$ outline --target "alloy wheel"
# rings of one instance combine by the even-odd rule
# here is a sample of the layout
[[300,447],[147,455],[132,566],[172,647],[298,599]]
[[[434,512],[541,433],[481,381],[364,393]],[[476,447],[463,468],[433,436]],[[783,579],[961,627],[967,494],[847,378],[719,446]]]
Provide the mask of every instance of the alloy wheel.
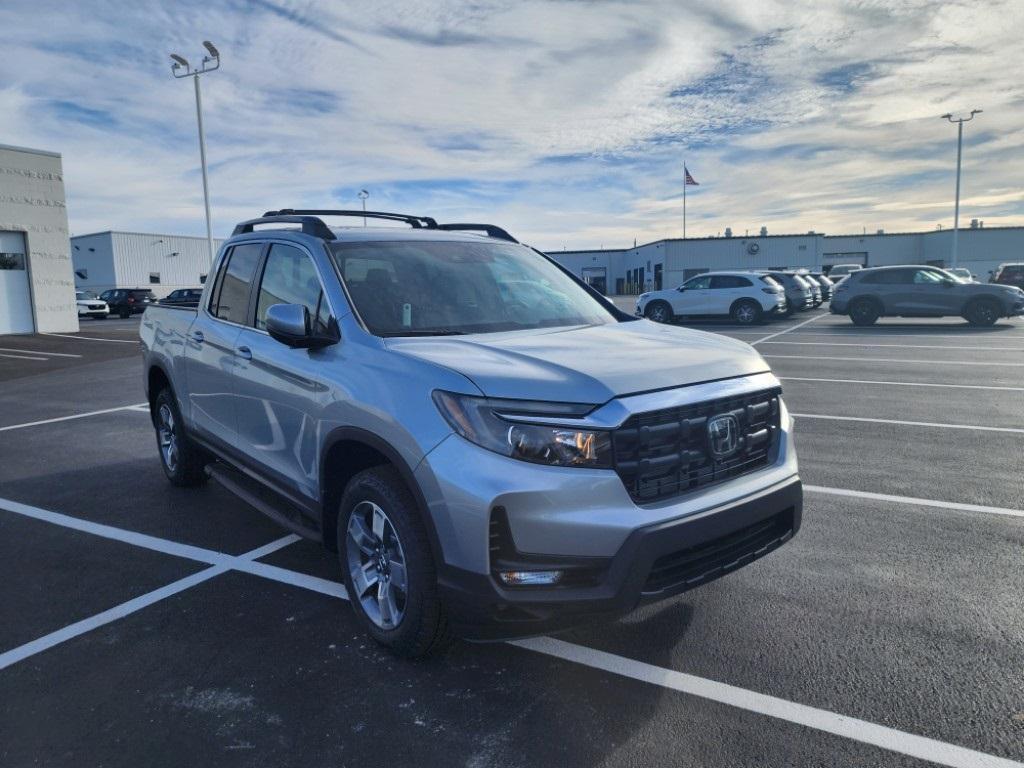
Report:
[[370,501],[361,501],[352,511],[347,528],[346,557],[354,593],[353,598],[358,600],[368,618],[378,627],[389,630],[398,627],[404,615],[408,599],[408,579],[405,555],[395,527],[381,507]]
[[160,406],[158,413],[159,420],[158,433],[159,444],[163,461],[169,472],[173,474],[176,470],[178,465],[178,441],[174,416],[169,406],[165,403]]

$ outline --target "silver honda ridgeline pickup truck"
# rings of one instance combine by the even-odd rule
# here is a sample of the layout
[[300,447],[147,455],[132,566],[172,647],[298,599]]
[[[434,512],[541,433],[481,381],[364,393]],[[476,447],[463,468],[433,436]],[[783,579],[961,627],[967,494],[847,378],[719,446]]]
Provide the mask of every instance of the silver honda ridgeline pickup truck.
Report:
[[283,210],[240,224],[223,246],[197,308],[150,306],[141,323],[146,388],[164,472],[174,485],[197,486],[211,476],[261,512],[335,552],[355,614],[374,638],[403,656],[426,655],[453,635],[481,639],[536,635],[594,618],[623,615],[642,603],[675,595],[744,566],[788,541],[801,525],[802,493],[789,418],[776,377],[752,346],[726,337],[629,317],[561,266],[491,224],[439,224],[432,218],[370,212],[367,218],[389,220],[390,226],[328,228],[321,216],[364,216],[363,212]]

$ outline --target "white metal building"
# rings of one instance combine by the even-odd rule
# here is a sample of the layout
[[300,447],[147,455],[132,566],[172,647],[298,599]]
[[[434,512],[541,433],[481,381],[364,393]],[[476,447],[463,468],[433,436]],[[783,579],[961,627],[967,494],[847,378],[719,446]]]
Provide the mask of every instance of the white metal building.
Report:
[[[902,264],[928,264],[936,266],[951,266],[952,230],[891,234],[880,232],[874,234],[829,236],[812,232],[800,235],[770,235],[763,229],[757,236],[665,239],[627,249],[549,252],[551,256],[594,285],[594,276],[601,276],[609,293],[636,293],[659,286],[675,286],[692,276],[706,271],[729,269],[808,268],[819,269],[841,263],[857,263],[867,266]],[[1024,261],[1024,227],[986,227],[977,221],[959,231],[958,266],[968,268],[982,282],[1000,262]]]
[[60,154],[47,151],[0,145],[0,334],[78,331],[78,323],[71,263],[68,246],[68,226]]
[[[205,283],[211,265],[206,238],[198,237],[145,233],[107,231],[71,237],[71,246],[75,285],[98,293],[111,288],[150,288],[159,299],[177,288],[196,288]],[[223,241],[214,239],[214,245],[217,250]]]

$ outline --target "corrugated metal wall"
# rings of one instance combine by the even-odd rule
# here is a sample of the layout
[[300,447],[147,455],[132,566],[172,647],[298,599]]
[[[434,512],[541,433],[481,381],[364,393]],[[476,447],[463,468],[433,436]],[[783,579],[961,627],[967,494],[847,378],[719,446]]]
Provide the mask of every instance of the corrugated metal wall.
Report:
[[[178,288],[201,287],[203,277],[209,273],[210,263],[207,240],[200,238],[155,234],[115,232],[111,234],[117,285],[121,287],[148,287],[160,298]],[[214,239],[215,249],[219,248],[223,241]],[[152,282],[151,275],[159,278],[159,283]]]

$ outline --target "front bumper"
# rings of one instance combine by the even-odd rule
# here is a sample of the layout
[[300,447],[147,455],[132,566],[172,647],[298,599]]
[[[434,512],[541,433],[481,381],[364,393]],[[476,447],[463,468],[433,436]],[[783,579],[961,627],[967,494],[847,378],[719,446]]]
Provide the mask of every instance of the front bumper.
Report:
[[[612,558],[594,560],[590,565],[596,577],[592,584],[581,586],[506,589],[498,585],[490,576],[450,567],[440,570],[439,584],[457,633],[470,639],[505,639],[555,631],[593,619],[612,618],[628,613],[639,605],[672,597],[732,572],[779,548],[798,532],[802,516],[802,483],[795,477],[742,499],[680,520],[669,521],[634,530]],[[579,566],[578,559],[569,564]]]
[[[791,420],[781,401],[779,439],[766,467],[656,503],[635,504],[616,471],[554,467],[524,463],[488,451],[452,434],[426,456],[415,471],[441,545],[440,585],[460,633],[468,637],[508,637],[534,634],[580,621],[582,617],[628,612],[642,600],[665,598],[696,585],[691,578],[654,590],[644,590],[654,562],[667,553],[699,545],[791,509],[792,535],[800,523],[800,489]],[[544,569],[539,563],[586,576],[555,587],[504,587],[491,575],[493,520],[497,509],[502,511],[514,549],[534,569]],[[751,552],[741,552],[733,559],[742,566],[766,546],[762,543]],[[722,566],[716,577],[733,569]]]

